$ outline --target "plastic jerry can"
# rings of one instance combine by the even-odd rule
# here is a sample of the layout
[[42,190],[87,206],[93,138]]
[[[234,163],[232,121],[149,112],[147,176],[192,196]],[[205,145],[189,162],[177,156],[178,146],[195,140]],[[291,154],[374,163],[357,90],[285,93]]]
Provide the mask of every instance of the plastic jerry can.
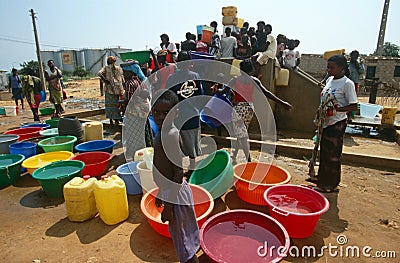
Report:
[[278,73],[278,77],[277,77],[275,82],[276,86],[288,86],[289,82],[289,73],[290,73],[288,69],[280,69]]
[[154,151],[153,147],[145,147],[147,148],[143,148],[136,151],[134,157],[134,161],[137,162],[143,161],[144,159],[145,154],[148,155],[150,155],[152,159],[152,157],[154,153]]
[[94,217],[97,213],[97,211],[94,193],[94,184],[97,179],[93,177],[88,176],[84,176],[84,178],[79,177],[75,177],[65,184],[63,190],[68,218],[70,221],[81,222],[85,221]]
[[84,131],[84,141],[101,140],[105,139],[104,138],[103,135],[103,125],[101,122],[95,121],[91,121],[93,122],[88,122],[83,124],[82,126]]
[[112,175],[111,177],[103,176],[102,175],[101,180],[95,182],[94,194],[95,194],[96,205],[100,216],[104,223],[108,225],[113,225],[121,222],[127,219],[129,215],[128,203],[125,183],[120,177],[116,175]]

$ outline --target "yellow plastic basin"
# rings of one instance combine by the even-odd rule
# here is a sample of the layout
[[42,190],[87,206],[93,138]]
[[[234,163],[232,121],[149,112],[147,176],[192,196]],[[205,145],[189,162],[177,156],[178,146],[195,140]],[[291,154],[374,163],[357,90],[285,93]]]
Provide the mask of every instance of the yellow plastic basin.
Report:
[[32,174],[35,170],[55,161],[66,160],[70,159],[70,158],[75,155],[71,152],[65,151],[58,151],[54,152],[49,152],[33,156],[23,161],[22,166],[22,167],[26,168],[28,172],[32,175]]

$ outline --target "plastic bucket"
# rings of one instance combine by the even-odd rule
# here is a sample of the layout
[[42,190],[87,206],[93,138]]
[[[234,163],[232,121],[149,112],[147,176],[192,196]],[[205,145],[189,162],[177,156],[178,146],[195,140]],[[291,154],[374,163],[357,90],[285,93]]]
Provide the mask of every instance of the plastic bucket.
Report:
[[139,172],[140,182],[142,188],[142,192],[145,194],[146,193],[152,189],[156,188],[157,186],[153,179],[153,174],[152,169],[148,169],[145,161],[142,161],[137,164],[137,171]]
[[287,184],[288,185],[279,185],[268,188],[264,194],[264,198],[268,205],[270,215],[281,223],[285,228],[291,238],[305,238],[311,236],[316,226],[321,215],[329,210],[329,202],[323,195],[314,190],[304,186],[291,185]]
[[28,158],[32,156],[36,155],[36,143],[30,142],[20,142],[16,143],[9,145],[10,154],[21,154],[25,156],[25,158]]
[[6,112],[4,107],[0,107],[0,115],[6,115]]
[[17,116],[17,106],[4,106],[5,111],[5,115],[8,116]]
[[236,191],[239,198],[246,202],[257,205],[268,205],[264,199],[264,193],[267,188],[277,185],[286,184],[290,181],[291,177],[290,173],[284,169],[277,166],[264,163],[253,162],[244,163],[238,164],[234,166],[234,175],[236,180],[235,185]]
[[375,118],[375,117],[379,112],[382,108],[382,106],[380,105],[368,103],[361,102],[359,103],[360,111],[360,115],[361,117],[370,118]]
[[197,35],[201,35],[202,34],[202,30],[204,25],[198,25],[196,26],[197,34]]
[[216,126],[227,123],[232,121],[232,105],[231,103],[225,95],[220,96],[214,95],[208,102],[205,106],[204,109],[204,114],[212,118],[209,120],[215,124]]
[[47,196],[57,198],[63,198],[63,189],[64,185],[74,177],[81,177],[81,172],[85,164],[83,162],[75,160],[68,160],[66,161],[59,161],[49,164],[34,171],[32,175],[33,178],[38,180],[43,189],[47,195]]
[[116,170],[116,171],[120,178],[124,181],[126,186],[127,194],[131,195],[142,194],[142,188],[140,182],[140,178],[139,173],[137,170],[137,166],[139,162],[130,162],[119,166]]
[[226,191],[232,187],[234,183],[233,174],[233,168],[230,157],[229,153],[224,150],[218,150],[208,156],[199,163],[189,179],[189,183],[201,186],[211,193],[214,199],[219,197],[226,193]]
[[383,107],[382,111],[382,115],[381,122],[383,124],[393,124],[395,120],[395,116],[397,111],[397,107]]
[[18,135],[14,135],[10,134],[11,135],[5,134],[1,134],[0,137],[0,154],[8,154],[9,152],[9,145],[10,145],[17,142],[19,138],[19,136]]
[[92,177],[99,177],[105,173],[106,173],[108,166],[109,163],[113,156],[109,153],[105,152],[98,151],[100,152],[91,152],[81,153],[74,156],[69,160],[77,160],[81,161],[85,163],[85,166],[82,171],[82,175],[89,175]]
[[19,154],[0,154],[0,188],[3,187],[7,186],[14,183],[19,177],[21,173],[21,165],[22,161],[26,158],[23,155]]
[[211,43],[213,34],[214,34],[214,28],[209,26],[203,26],[202,31],[202,36],[201,41],[207,43]]
[[[155,202],[155,198],[158,192],[158,188],[156,188],[151,190],[143,196],[140,205],[141,210],[151,227],[158,233],[166,237],[171,238],[168,230],[168,222],[164,223],[161,220],[161,215],[162,209],[156,207]],[[198,186],[194,185],[190,185],[191,190],[193,195],[194,209],[197,223],[199,228],[201,228],[214,208],[214,201],[211,195],[204,189]]]
[[75,141],[76,142],[77,138],[74,136],[57,136],[49,138],[39,141],[38,145],[43,148],[44,152],[66,151],[73,152],[74,146]]
[[[288,254],[290,243],[290,239],[288,234],[284,227],[275,219],[263,213],[249,210],[240,209],[236,209],[219,213],[209,218],[203,225],[200,230],[200,241],[201,247],[204,252],[211,260],[211,262],[250,262],[254,263],[263,262],[279,262]],[[275,249],[270,249],[275,246]]]
[[71,135],[76,137],[77,139],[76,143],[78,144],[84,141],[84,134],[83,130],[82,125],[76,116],[67,116],[69,117],[64,117],[59,119],[58,123],[59,135]]
[[18,135],[19,137],[18,141],[20,141],[38,137],[40,137],[40,136],[39,132],[44,129],[40,127],[29,127],[25,128],[21,128],[10,130],[3,133],[6,134],[11,134]]
[[58,126],[59,119],[57,118],[53,118],[55,119],[50,119],[45,121],[45,123],[50,125],[50,128],[57,128]]

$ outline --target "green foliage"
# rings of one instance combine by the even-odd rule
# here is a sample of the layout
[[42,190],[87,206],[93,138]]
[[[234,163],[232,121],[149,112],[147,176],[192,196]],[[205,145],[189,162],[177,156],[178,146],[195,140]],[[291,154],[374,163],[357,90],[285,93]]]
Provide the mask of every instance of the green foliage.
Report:
[[19,70],[19,74],[22,75],[32,75],[38,77],[39,77],[39,64],[37,61],[31,60],[32,61],[24,62],[21,65],[20,63],[21,69]]
[[85,77],[89,75],[89,72],[86,70],[85,70],[83,66],[77,66],[73,72],[74,77],[75,76],[82,77],[80,78]]
[[400,47],[396,45],[389,42],[385,42],[383,48],[383,56],[390,57],[400,57]]

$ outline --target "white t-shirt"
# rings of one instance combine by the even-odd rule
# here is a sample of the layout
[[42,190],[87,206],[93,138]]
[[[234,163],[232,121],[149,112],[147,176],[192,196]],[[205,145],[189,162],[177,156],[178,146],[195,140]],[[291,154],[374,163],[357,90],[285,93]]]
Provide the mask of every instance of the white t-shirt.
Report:
[[296,62],[299,57],[300,59],[300,54],[298,51],[286,49],[286,50],[283,51],[283,65],[290,68],[294,68],[296,66]]
[[233,49],[238,47],[236,38],[232,36],[228,36],[230,37],[226,37],[222,38],[220,42],[221,46],[221,57],[233,57]]
[[[343,107],[348,105],[353,104],[358,102],[354,84],[350,79],[345,76],[339,79],[333,79],[333,75],[327,79],[326,85],[321,93],[321,102],[326,101],[328,97],[332,98],[333,97],[336,101],[338,103],[338,107]],[[324,127],[330,126],[334,124],[347,118],[346,112],[337,112],[332,116],[327,116],[325,120]]]
[[169,50],[171,52],[175,52],[175,54],[173,54],[174,60],[178,59],[177,58],[177,49],[175,44],[171,42],[170,42],[168,46],[167,47],[164,43],[162,46],[162,50]]

